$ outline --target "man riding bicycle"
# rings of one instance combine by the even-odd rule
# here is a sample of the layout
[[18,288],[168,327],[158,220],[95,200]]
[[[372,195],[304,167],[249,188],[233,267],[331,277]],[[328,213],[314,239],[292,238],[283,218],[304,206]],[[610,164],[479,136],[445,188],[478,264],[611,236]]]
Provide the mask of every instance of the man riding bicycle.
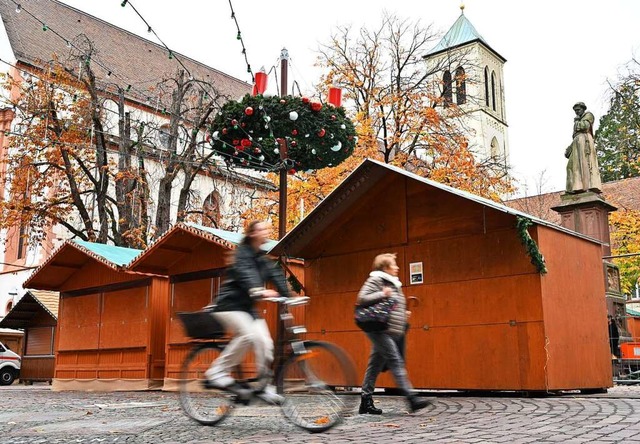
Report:
[[[264,298],[283,296],[288,298],[289,292],[284,275],[279,267],[261,250],[261,246],[268,240],[271,233],[271,226],[268,222],[254,221],[247,226],[244,238],[236,250],[233,262],[226,270],[216,303],[212,310],[212,316],[232,335],[232,339],[220,355],[205,373],[210,386],[236,392],[243,392],[231,375],[232,369],[241,363],[249,348],[253,346],[258,374],[261,378],[269,378],[271,374],[270,368],[274,358],[274,345],[266,321],[260,317],[255,305],[255,301]],[[281,404],[283,399],[277,394],[274,385],[268,384],[265,388],[255,394],[270,404]],[[264,288],[269,281],[276,287],[277,291]]]

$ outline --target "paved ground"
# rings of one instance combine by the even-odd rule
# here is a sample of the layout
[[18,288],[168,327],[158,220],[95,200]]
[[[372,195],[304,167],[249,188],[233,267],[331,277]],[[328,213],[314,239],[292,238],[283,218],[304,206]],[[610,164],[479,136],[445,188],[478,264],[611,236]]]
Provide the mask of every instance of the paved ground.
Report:
[[377,405],[385,411],[381,417],[353,414],[343,424],[323,434],[312,435],[289,424],[277,407],[253,406],[236,410],[232,417],[216,427],[204,427],[186,418],[178,405],[176,394],[156,391],[152,392],[91,393],[81,392],[52,392],[47,385],[0,387],[0,443],[236,443],[414,443],[421,442],[456,443],[601,442],[640,443],[640,386],[614,387],[605,394],[593,395],[570,394],[552,397],[528,398],[506,395],[471,396],[454,393],[429,394],[436,405],[417,414],[408,415],[401,397],[377,396]]

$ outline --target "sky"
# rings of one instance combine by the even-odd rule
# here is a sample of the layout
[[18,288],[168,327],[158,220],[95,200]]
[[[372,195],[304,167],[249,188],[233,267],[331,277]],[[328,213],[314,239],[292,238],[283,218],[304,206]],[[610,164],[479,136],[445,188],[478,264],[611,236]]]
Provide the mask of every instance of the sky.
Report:
[[[564,190],[566,161],[564,151],[571,141],[574,102],[583,101],[595,116],[597,122],[608,109],[608,81],[615,81],[633,56],[640,56],[640,0],[542,0],[527,2],[516,0],[466,0],[464,13],[487,43],[507,60],[504,70],[505,96],[512,175],[520,184],[520,195]],[[309,92],[321,73],[314,65],[319,45],[326,42],[337,26],[352,26],[355,30],[365,26],[377,27],[384,11],[431,26],[442,36],[459,16],[461,2],[457,0],[339,0],[310,1],[300,0],[180,0],[130,0],[134,6],[169,48],[247,82],[251,82],[231,11],[232,6],[241,31],[249,62],[254,72],[263,67],[279,66],[280,49],[287,48],[290,58],[289,80],[297,82],[303,93]],[[130,6],[121,7],[121,0],[62,0],[67,4],[149,39],[156,39]],[[271,90],[276,79],[269,77]]]

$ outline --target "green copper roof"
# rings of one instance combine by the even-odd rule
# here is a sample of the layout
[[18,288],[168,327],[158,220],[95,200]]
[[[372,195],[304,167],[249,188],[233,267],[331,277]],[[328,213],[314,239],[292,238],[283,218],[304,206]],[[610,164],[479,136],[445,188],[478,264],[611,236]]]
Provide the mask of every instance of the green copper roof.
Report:
[[[212,234],[222,239],[237,245],[241,243],[244,237],[244,234],[199,225],[191,223],[185,224],[191,226],[199,230],[207,232]],[[276,245],[278,241],[269,240],[262,245],[261,250],[268,251]]]
[[628,315],[640,317],[640,312],[633,310],[628,307],[626,307],[626,311]]
[[436,46],[426,53],[429,55],[437,53],[447,49],[456,47],[463,44],[478,40],[480,41],[488,47],[489,46],[483,38],[477,31],[463,13],[462,13],[456,21]]
[[123,266],[128,264],[137,256],[142,252],[140,250],[97,243],[80,240],[73,240],[74,243],[116,265]]

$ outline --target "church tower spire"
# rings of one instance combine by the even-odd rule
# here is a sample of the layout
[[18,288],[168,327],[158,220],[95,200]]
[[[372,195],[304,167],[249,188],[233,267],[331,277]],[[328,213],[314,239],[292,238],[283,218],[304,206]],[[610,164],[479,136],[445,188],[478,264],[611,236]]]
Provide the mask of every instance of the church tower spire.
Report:
[[480,161],[490,159],[506,169],[509,164],[509,149],[507,131],[506,109],[504,99],[504,74],[503,70],[506,59],[493,49],[476,29],[464,13],[465,5],[460,4],[461,14],[438,43],[424,57],[430,69],[436,72],[436,82],[439,86],[443,106],[449,106],[454,103],[464,112],[464,127],[469,129],[467,136],[470,148],[476,155],[476,159]]

